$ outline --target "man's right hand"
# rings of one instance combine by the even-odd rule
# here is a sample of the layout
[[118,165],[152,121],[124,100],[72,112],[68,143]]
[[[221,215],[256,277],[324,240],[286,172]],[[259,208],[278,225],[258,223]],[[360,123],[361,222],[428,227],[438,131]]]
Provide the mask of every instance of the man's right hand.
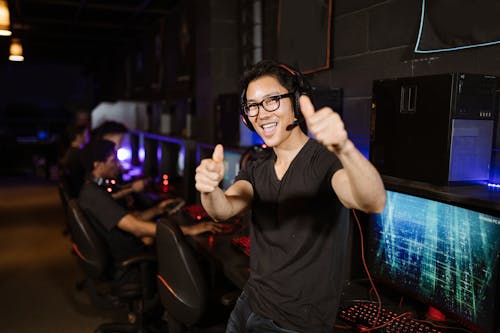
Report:
[[214,234],[222,232],[222,225],[216,222],[210,221],[203,221],[205,222],[200,222],[194,225],[186,226],[181,226],[181,228],[182,232],[186,235],[193,236],[201,234],[207,232]]
[[198,191],[202,193],[209,193],[214,191],[222,180],[223,179],[225,170],[223,161],[224,159],[224,155],[223,146],[219,143],[215,148],[213,153],[212,158],[203,159],[200,164],[196,169],[195,182],[196,180],[195,186]]

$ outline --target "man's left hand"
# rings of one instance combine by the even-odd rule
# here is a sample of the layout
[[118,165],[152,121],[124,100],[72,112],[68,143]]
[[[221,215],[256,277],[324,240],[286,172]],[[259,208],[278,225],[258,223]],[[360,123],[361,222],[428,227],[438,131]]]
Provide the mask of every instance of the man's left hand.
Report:
[[308,96],[302,95],[299,100],[301,111],[306,121],[309,132],[313,135],[315,139],[326,147],[331,151],[337,154],[341,152],[348,140],[347,133],[345,129],[344,124],[338,113],[334,112],[330,107],[324,107],[316,111],[315,111],[314,106]]

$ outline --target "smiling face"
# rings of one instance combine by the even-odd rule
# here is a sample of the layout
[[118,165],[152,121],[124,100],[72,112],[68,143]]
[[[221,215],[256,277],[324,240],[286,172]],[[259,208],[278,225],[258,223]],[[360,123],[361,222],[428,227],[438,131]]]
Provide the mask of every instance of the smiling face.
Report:
[[[271,112],[267,111],[261,106],[259,106],[259,112],[257,116],[248,118],[259,135],[264,141],[267,146],[272,147],[278,146],[287,140],[290,136],[295,135],[296,130],[300,131],[298,126],[289,131],[286,130],[287,126],[293,123],[295,119],[292,100],[290,96],[279,100],[280,105],[279,108]],[[254,103],[259,103],[269,97],[280,95],[288,93],[287,89],[283,87],[277,79],[271,76],[263,76],[254,80],[249,83],[246,92],[246,101],[247,105]]]

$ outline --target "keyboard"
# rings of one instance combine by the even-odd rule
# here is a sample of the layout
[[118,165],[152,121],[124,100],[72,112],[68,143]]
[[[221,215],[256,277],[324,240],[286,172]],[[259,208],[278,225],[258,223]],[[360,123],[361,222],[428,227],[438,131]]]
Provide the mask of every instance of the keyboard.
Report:
[[[377,329],[372,330],[369,332],[400,333],[414,333],[443,333],[444,331],[433,326],[431,324],[425,323],[411,317],[411,313],[406,314],[393,312],[382,306],[379,313],[379,306],[377,303],[367,302],[358,302],[346,308],[341,308],[338,314],[338,318],[348,323],[352,326],[359,329],[359,333],[372,327],[380,327]],[[374,322],[378,313],[377,323]]]
[[196,222],[206,220],[211,220],[211,218],[205,210],[201,205],[193,204],[191,205],[187,205],[182,208],[182,212],[183,212],[194,222]]
[[[201,205],[194,204],[185,206],[180,209],[188,218],[191,223],[194,224],[207,221],[214,221],[212,219]],[[220,229],[216,234],[223,235],[232,234],[238,232],[243,229],[242,220],[238,217],[234,217],[222,222],[218,222]]]
[[233,246],[248,256],[250,255],[250,241],[249,236],[243,236],[239,237],[233,237],[231,241]]

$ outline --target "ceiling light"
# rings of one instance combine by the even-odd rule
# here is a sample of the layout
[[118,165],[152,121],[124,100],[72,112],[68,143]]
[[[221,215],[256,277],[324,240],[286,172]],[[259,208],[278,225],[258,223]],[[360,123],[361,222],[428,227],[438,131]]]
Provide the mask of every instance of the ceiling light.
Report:
[[17,38],[13,38],[11,39],[9,60],[12,61],[23,61],[24,59],[22,46],[20,40]]
[[12,34],[10,30],[10,14],[7,2],[6,0],[0,0],[0,36],[9,36]]

